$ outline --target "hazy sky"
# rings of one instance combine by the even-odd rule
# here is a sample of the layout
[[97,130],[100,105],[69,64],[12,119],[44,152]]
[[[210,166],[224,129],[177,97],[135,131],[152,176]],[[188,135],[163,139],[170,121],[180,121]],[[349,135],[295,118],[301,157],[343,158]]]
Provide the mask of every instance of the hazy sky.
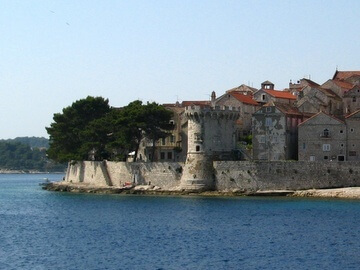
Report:
[[74,101],[89,96],[102,96],[109,99],[112,106],[123,106],[136,99],[166,103],[187,100],[207,100],[212,90],[219,95],[226,90],[244,83],[259,89],[261,82],[271,80],[277,90],[287,87],[290,79],[297,80],[310,75],[312,80],[321,83],[332,77],[337,67],[341,70],[360,70],[360,35],[358,30],[360,25],[360,1],[315,1],[269,1],[236,1],[166,0],[162,1],[68,0],[47,1],[43,0],[0,0],[0,138],[13,138],[19,136],[48,136],[44,127],[50,125],[54,113],[59,112]]

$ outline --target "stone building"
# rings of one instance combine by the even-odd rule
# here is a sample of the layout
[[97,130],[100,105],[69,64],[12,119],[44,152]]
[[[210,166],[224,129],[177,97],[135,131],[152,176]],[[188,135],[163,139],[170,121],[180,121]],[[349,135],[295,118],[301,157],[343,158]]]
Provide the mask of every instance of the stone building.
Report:
[[302,122],[306,116],[303,114],[296,108],[288,104],[270,102],[262,107],[262,108],[253,114],[253,159],[258,160],[284,160],[297,159],[297,142],[298,144],[297,128],[298,124]]
[[347,160],[352,161],[359,161],[360,159],[360,110],[358,110],[353,113],[347,116],[345,120],[346,125],[347,139]]
[[299,160],[306,161],[334,161],[332,160],[342,161],[346,160],[347,146],[347,131],[345,122],[324,112],[320,112],[298,125],[299,141],[298,146],[299,156]]
[[335,93],[340,97],[342,98],[346,92],[353,88],[354,85],[353,84],[346,81],[343,81],[330,79],[321,85],[322,88],[324,89],[328,89]]
[[340,71],[336,70],[335,74],[334,74],[332,79],[338,81],[344,81],[350,83],[354,85],[360,85],[360,71]]
[[319,86],[306,86],[302,88],[298,95],[298,99],[295,105],[301,112],[306,113],[317,113],[321,111],[324,111],[329,114],[340,116],[343,114],[343,106],[342,99],[334,92],[332,90],[323,88]]
[[344,94],[343,97],[344,114],[347,115],[352,113],[360,109],[360,86],[356,85],[355,86]]
[[210,190],[215,188],[215,179],[213,173],[213,167],[212,162],[215,160],[229,160],[233,159],[233,151],[236,147],[235,142],[235,121],[239,118],[239,113],[236,108],[223,107],[217,106],[215,108],[210,106],[187,106],[185,109],[185,115],[187,119],[188,129],[188,148],[186,162],[181,180],[181,188],[195,190]]
[[[174,127],[172,130],[168,131],[169,135],[165,138],[158,140],[155,144],[155,151],[153,150],[152,141],[145,138],[141,142],[137,157],[137,160],[148,162],[152,160],[159,162],[167,162],[171,161],[178,162],[178,161],[183,162],[185,161],[187,152],[187,120],[184,115],[185,107],[190,106],[209,106],[211,101],[184,101],[181,103],[176,103],[162,104],[165,108],[173,112],[173,116],[170,121]],[[151,158],[154,153],[154,159]]]
[[238,142],[242,138],[251,134],[252,128],[252,114],[260,108],[260,104],[254,100],[252,95],[246,94],[246,95],[241,92],[233,90],[235,91],[229,91],[218,98],[214,100],[213,105],[222,107],[226,106],[230,108],[235,108],[240,112],[240,117],[236,123],[236,131],[237,137]]
[[226,93],[232,92],[236,92],[241,93],[245,95],[252,95],[257,91],[259,90],[257,89],[244,84],[240,85],[240,86],[227,90]]
[[309,79],[304,78],[299,80],[295,83],[293,83],[290,79],[289,87],[288,91],[295,96],[298,96],[300,92],[301,92],[304,87],[309,86],[316,87],[320,86],[320,85],[313,81]]
[[261,104],[265,104],[271,101],[279,103],[292,104],[296,101],[296,96],[291,93],[287,91],[280,91],[272,89],[263,89],[263,88],[259,90],[254,94],[254,100]]

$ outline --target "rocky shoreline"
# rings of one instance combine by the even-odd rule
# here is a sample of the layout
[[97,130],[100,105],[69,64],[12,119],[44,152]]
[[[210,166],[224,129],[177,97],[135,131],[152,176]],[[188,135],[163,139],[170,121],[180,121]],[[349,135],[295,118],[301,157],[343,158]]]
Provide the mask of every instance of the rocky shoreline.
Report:
[[76,184],[65,182],[51,182],[49,183],[44,183],[42,188],[46,190],[62,192],[85,193],[114,194],[130,194],[153,195],[185,195],[208,196],[276,196],[299,197],[335,198],[350,199],[360,199],[360,187],[335,188],[333,189],[320,189],[300,190],[296,191],[290,190],[277,190],[255,191],[243,190],[221,191],[208,191],[198,192],[179,190],[162,190],[158,187],[149,185],[139,186],[112,187],[106,186],[95,186],[83,183],[76,183]]

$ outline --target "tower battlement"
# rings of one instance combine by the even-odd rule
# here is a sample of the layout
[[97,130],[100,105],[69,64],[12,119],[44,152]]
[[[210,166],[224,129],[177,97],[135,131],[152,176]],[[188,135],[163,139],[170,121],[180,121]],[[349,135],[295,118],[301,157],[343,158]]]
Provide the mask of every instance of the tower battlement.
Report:
[[226,106],[218,106],[212,107],[208,106],[204,106],[192,105],[194,106],[189,106],[185,107],[185,113],[186,117],[190,118],[197,117],[205,117],[218,118],[235,119],[235,120],[239,117],[240,113],[240,112],[239,108]]
[[221,106],[212,107],[208,106],[197,106],[187,106],[184,113],[188,120],[188,152],[184,170],[181,181],[181,188],[191,190],[208,190],[214,188],[214,181],[212,161],[217,160],[229,159],[235,147],[235,123],[240,115],[240,111],[236,108]]

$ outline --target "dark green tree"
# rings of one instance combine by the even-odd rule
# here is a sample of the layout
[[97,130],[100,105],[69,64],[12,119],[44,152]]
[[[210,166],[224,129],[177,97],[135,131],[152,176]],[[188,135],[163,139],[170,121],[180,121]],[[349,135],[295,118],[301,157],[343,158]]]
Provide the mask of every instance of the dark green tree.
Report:
[[108,104],[108,100],[98,97],[87,97],[86,99],[78,100],[68,107],[64,108],[62,113],[54,114],[54,122],[50,127],[46,128],[50,138],[50,146],[47,152],[50,158],[56,161],[61,162],[72,160],[87,160],[91,155],[94,160],[102,160],[106,159],[115,160],[125,160],[129,152],[135,151],[135,158],[138,152],[141,140],[146,137],[153,142],[153,149],[155,149],[155,143],[158,139],[166,137],[168,135],[167,131],[172,128],[170,121],[172,113],[156,103],[148,103],[144,105],[141,101],[137,100],[120,109],[110,108]]
[[47,152],[49,157],[50,158],[58,162],[66,162],[70,160],[87,160],[89,152],[92,150],[92,144],[85,140],[87,131],[90,122],[103,117],[110,112],[110,107],[108,103],[108,100],[101,97],[94,97],[88,96],[87,98],[76,101],[70,106],[63,109],[61,113],[56,113],[53,118],[54,122],[48,127],[46,129],[50,137],[50,146]]

